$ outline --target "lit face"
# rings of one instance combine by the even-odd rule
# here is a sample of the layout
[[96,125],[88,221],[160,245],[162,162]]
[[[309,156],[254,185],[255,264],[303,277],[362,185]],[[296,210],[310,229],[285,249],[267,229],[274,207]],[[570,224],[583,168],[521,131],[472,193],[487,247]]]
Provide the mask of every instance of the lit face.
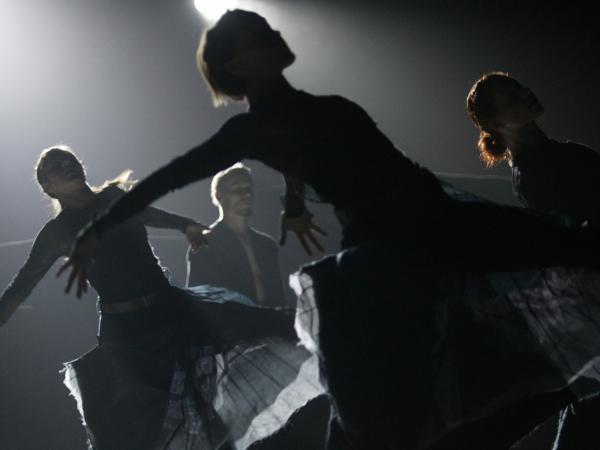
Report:
[[49,155],[45,158],[42,166],[47,180],[44,184],[45,191],[59,199],[64,195],[70,194],[80,189],[86,182],[84,170],[80,163],[72,153],[60,151],[56,151]]
[[227,70],[234,75],[246,78],[266,78],[280,75],[284,69],[294,62],[295,56],[291,51],[279,32],[272,29],[264,18],[254,13],[249,13],[235,32],[235,48],[234,55],[226,65]]
[[498,112],[495,118],[491,120],[489,126],[499,132],[503,128],[518,129],[533,122],[543,114],[544,109],[530,89],[524,87],[514,79],[506,77],[506,79],[498,80],[495,88],[494,103]]
[[221,191],[216,192],[216,196],[222,208],[224,216],[230,216],[234,215],[247,217],[252,215],[253,211],[254,198],[253,183],[251,176],[245,173],[240,172],[232,175],[226,180]]

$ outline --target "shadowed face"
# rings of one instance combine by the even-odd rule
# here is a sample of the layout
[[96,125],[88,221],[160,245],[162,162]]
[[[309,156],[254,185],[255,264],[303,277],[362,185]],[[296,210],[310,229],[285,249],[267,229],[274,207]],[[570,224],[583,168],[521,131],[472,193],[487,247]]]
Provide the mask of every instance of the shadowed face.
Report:
[[544,109],[530,89],[523,86],[515,80],[508,77],[497,80],[493,97],[493,102],[498,113],[494,119],[490,120],[490,127],[496,129],[506,127],[510,127],[516,129],[533,122],[543,114]]
[[267,77],[279,75],[283,70],[294,62],[295,56],[281,36],[280,32],[273,30],[264,18],[254,13],[247,13],[241,16],[236,30],[232,30],[234,37],[234,50],[232,58],[226,64],[227,70],[235,75],[247,78],[258,77]]
[[253,210],[254,199],[253,182],[251,176],[243,171],[232,175],[226,180],[221,191],[216,192],[216,196],[223,210],[224,215],[252,216]]
[[43,185],[45,191],[50,195],[60,200],[62,195],[73,193],[82,187],[86,182],[85,172],[82,166],[75,156],[71,153],[66,151],[57,150],[47,155],[43,161],[42,168],[45,178]]

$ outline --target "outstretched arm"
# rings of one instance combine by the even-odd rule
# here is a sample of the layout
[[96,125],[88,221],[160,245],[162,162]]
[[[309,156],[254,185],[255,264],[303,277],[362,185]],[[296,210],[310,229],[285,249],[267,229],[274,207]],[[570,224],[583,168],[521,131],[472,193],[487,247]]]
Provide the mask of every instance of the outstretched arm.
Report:
[[57,259],[68,254],[69,244],[63,239],[51,230],[51,227],[47,225],[41,231],[36,238],[27,260],[0,297],[0,325],[5,324],[19,306],[31,293],[34,288],[48,271]]
[[139,215],[146,226],[157,228],[176,229],[180,230],[186,237],[191,246],[192,252],[196,252],[204,245],[208,245],[208,241],[204,233],[210,229],[210,228],[188,217],[184,216],[159,208],[149,206]]
[[[155,228],[170,229],[175,229],[180,230],[185,236],[195,252],[203,245],[208,245],[203,232],[209,228],[189,217],[174,213],[167,210],[151,206],[147,206],[138,216],[146,226]],[[109,194],[114,201],[122,197],[127,192],[116,186],[110,186],[106,189],[110,190]]]
[[[192,182],[206,178],[246,158],[255,158],[282,172],[293,172],[295,168],[294,161],[288,161],[282,149],[306,145],[311,140],[307,138],[306,130],[301,130],[297,125],[282,118],[254,113],[247,113],[236,116],[228,121],[217,134],[202,144],[158,170],[139,183],[129,192],[113,204],[106,214],[90,224],[79,234],[68,262],[59,270],[59,275],[68,267],[72,268],[67,287],[67,293],[76,279],[78,283],[77,293],[79,297],[86,288],[85,277],[90,254],[97,239],[101,239],[106,230],[139,213],[154,201],[171,191],[182,187]],[[311,229],[323,235],[324,232],[310,223],[308,230],[301,228],[292,229],[299,237],[307,235],[311,242],[315,241],[311,234]],[[309,248],[306,253],[311,253]]]
[[[87,290],[87,269],[92,251],[97,241],[111,228],[140,213],[151,203],[169,192],[211,175],[238,162],[243,154],[234,147],[229,151],[219,152],[221,146],[219,140],[214,138],[197,147],[158,170],[139,183],[130,191],[117,200],[104,215],[95,221],[89,223],[77,236],[70,257],[57,273],[57,278],[70,266],[71,272],[67,283],[66,292],[70,292],[73,283],[77,282],[76,294],[79,299]],[[194,235],[198,239],[198,232]]]
[[136,185],[133,189],[116,201],[106,213],[81,231],[76,240],[69,261],[59,269],[58,276],[70,266],[71,272],[67,285],[67,293],[77,279],[77,297],[86,291],[86,281],[87,267],[92,250],[97,240],[102,238],[103,234],[112,227],[143,211],[151,203],[169,192],[212,175],[247,157],[253,157],[247,149],[258,149],[265,143],[270,144],[283,136],[279,128],[272,119],[250,114],[243,114],[228,121],[220,131],[207,141],[158,170]]

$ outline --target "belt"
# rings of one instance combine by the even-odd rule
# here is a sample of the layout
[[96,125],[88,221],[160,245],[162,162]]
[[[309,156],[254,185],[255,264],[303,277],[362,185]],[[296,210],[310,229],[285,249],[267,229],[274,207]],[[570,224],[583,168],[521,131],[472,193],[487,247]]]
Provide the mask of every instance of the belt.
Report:
[[134,311],[147,308],[156,303],[161,299],[165,289],[160,289],[149,294],[128,301],[112,303],[103,302],[98,300],[97,304],[99,313],[104,314],[116,314]]

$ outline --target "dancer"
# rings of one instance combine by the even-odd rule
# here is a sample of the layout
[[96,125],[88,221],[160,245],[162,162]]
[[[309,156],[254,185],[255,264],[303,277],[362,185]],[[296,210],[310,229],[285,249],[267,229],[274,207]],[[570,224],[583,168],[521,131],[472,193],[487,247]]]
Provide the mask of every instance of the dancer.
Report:
[[[259,305],[273,307],[286,307],[286,301],[279,263],[278,247],[273,238],[250,227],[248,221],[253,212],[254,198],[253,179],[249,168],[240,163],[216,174],[211,183],[211,195],[213,202],[219,209],[220,215],[219,220],[212,225],[207,236],[211,245],[198,251],[190,245],[187,255],[187,264],[188,270],[187,287],[203,285],[221,286],[245,295]],[[291,417],[284,430],[260,444],[260,449],[271,448],[299,449],[306,450],[313,449],[323,450],[330,407],[326,395],[313,400]]]
[[[196,291],[184,290],[171,286],[150,247],[144,225],[182,230],[195,250],[205,243],[204,228],[193,220],[149,206],[134,218],[111,230],[95,249],[88,279],[99,295],[99,346],[67,366],[65,382],[76,399],[93,449],[216,449],[226,445],[243,448],[275,431],[298,408],[313,397],[274,401],[284,388],[296,393],[294,382],[309,383],[309,378],[297,376],[309,353],[297,348],[292,319],[277,312],[243,305],[253,302],[236,292],[208,287]],[[59,257],[68,255],[71,243],[79,229],[126,192],[118,187],[126,183],[129,172],[99,188],[92,188],[87,184],[84,169],[70,148],[62,146],[48,149],[41,154],[36,169],[37,180],[42,190],[57,203],[59,213],[43,227],[36,239],[26,263],[0,298],[0,319],[5,322]],[[253,419],[262,414],[271,418],[269,427],[254,424]],[[306,396],[311,389],[298,385]]]
[[[572,142],[562,143],[548,138],[536,123],[536,119],[544,113],[544,109],[532,92],[505,73],[493,72],[485,75],[475,83],[467,98],[467,109],[474,123],[481,131],[479,146],[482,158],[489,167],[503,160],[508,160],[513,172],[513,187],[515,194],[523,206],[556,216],[570,225],[579,226],[583,224],[595,227],[600,226],[600,155],[589,147]],[[554,450],[571,448],[592,449],[598,447],[598,420],[597,411],[600,404],[599,393],[580,399],[561,412]],[[598,389],[598,383],[582,379],[585,388],[582,392],[588,394]]]
[[485,75],[474,84],[467,98],[467,108],[473,122],[482,131],[478,145],[482,160],[490,167],[506,159],[512,167],[514,192],[523,206],[546,213],[553,213],[573,225],[580,225],[586,222],[592,226],[600,226],[600,154],[584,145],[571,142],[558,142],[549,138],[535,121],[544,113],[544,109],[530,89],[524,87],[516,80],[501,72],[493,72]]
[[237,164],[214,176],[211,186],[211,195],[213,202],[219,209],[219,218],[210,228],[209,238],[211,245],[199,251],[190,246],[187,255],[187,286],[209,285],[222,286],[245,295],[261,306],[286,307],[286,300],[281,273],[277,246],[272,237],[249,227],[248,220],[253,213],[254,199],[253,180],[249,169],[241,164]]
[[[329,447],[415,449],[437,444],[461,427],[512,409],[521,415],[506,414],[516,427],[495,426],[490,441],[461,443],[462,448],[499,448],[512,442],[574,398],[550,394],[541,410],[524,410],[521,401],[563,388],[596,351],[597,339],[574,361],[544,333],[564,333],[565,327],[537,327],[529,305],[544,307],[548,290],[559,296],[567,290],[548,271],[542,281],[557,288],[511,292],[501,285],[496,291],[484,274],[560,265],[595,266],[599,264],[597,232],[567,229],[517,209],[479,202],[456,202],[446,195],[433,174],[415,164],[400,153],[359,106],[339,96],[317,97],[291,88],[282,71],[296,59],[279,33],[256,13],[237,10],[228,12],[205,34],[197,57],[217,105],[231,99],[248,101],[250,110],[229,120],[213,137],[149,176],[113,205],[107,214],[89,224],[79,236],[67,267],[72,267],[67,288],[77,281],[77,295],[82,293],[90,252],[109,230],[169,191],[207,177],[245,158],[257,159],[286,175],[286,195],[280,243],[290,230],[315,245],[315,227],[302,199],[332,202],[343,229],[342,252],[302,269],[294,282],[300,295],[295,325],[304,344],[321,357],[321,366],[339,418],[331,422]],[[597,287],[585,285],[591,294],[578,286],[574,302],[592,303],[598,299]]]

